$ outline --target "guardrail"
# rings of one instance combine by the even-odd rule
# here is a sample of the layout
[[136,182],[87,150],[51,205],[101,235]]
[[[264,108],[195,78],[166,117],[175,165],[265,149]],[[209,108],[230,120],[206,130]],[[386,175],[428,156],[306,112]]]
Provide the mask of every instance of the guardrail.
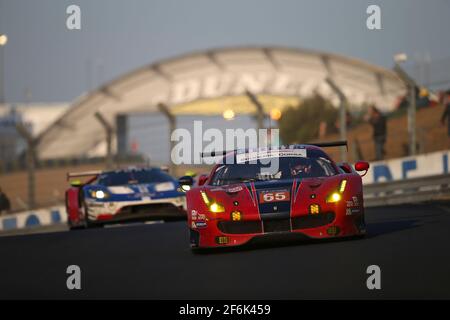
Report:
[[445,174],[443,175],[435,175],[431,176],[379,183],[364,185],[364,198],[365,206],[369,207],[374,206],[392,205],[437,200],[450,199],[450,174]]

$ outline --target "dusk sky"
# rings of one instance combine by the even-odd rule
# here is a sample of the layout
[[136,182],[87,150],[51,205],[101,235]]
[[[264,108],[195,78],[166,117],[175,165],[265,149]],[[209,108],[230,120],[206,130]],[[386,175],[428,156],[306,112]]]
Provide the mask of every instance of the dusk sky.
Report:
[[[51,0],[0,0],[0,32],[8,35],[8,42],[4,48],[5,82],[6,102],[25,102],[25,90],[29,90],[33,102],[71,101],[83,93],[134,69],[164,59],[206,49],[226,47],[257,45],[315,49],[354,57],[389,68],[393,66],[393,54],[406,51],[410,58],[409,62],[411,70],[420,74],[420,70],[412,66],[428,59],[432,61],[431,80],[422,75],[422,81],[441,82],[449,81],[450,45],[450,1],[444,0],[424,1],[372,1],[350,0],[343,1],[255,0],[232,0],[224,1],[202,0],[177,1],[171,0],[94,1],[84,0],[71,1]],[[366,28],[366,7],[371,4],[378,4],[381,8],[382,30],[371,31]],[[81,30],[67,30],[66,25],[66,9],[71,3],[81,6]]]

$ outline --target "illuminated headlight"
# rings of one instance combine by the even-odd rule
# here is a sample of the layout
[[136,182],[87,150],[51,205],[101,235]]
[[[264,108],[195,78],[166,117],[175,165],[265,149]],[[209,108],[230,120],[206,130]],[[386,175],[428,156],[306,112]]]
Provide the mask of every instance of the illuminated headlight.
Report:
[[170,191],[175,190],[175,187],[173,183],[171,182],[167,182],[163,183],[160,183],[155,185],[155,191],[159,192]]
[[91,191],[91,196],[94,198],[99,199],[103,199],[108,197],[108,194],[105,192],[101,190],[97,190],[95,191]]
[[327,197],[326,201],[329,203],[334,203],[339,202],[342,198],[342,194],[345,190],[347,184],[347,180],[343,179],[339,185],[339,187],[338,192],[334,192],[330,195]]
[[221,213],[225,212],[225,208],[220,204],[216,202],[211,200],[204,191],[201,191],[201,195],[204,202],[207,206],[210,211],[214,213]]
[[327,199],[327,202],[330,203],[334,203],[339,202],[342,198],[341,194],[337,192],[332,193]]
[[221,213],[225,211],[225,210],[223,206],[219,204],[214,202],[215,203],[212,203],[209,207],[210,211],[214,213]]
[[191,188],[191,186],[189,185],[181,185],[180,187],[182,191],[186,192],[190,190]]

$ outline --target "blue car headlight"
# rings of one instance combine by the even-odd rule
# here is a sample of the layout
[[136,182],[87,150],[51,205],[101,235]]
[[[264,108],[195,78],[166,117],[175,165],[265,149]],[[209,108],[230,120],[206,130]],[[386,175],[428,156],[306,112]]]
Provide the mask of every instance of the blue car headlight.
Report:
[[109,194],[106,192],[102,190],[91,190],[90,193],[91,197],[95,198],[100,200],[105,199],[109,197]]

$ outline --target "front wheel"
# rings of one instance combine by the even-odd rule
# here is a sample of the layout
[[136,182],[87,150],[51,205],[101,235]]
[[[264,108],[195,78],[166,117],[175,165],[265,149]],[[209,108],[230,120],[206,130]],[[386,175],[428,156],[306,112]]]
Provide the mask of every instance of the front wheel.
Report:
[[83,225],[74,225],[70,223],[68,224],[69,226],[69,230],[74,231],[74,230],[78,230],[85,229],[85,226]]
[[74,224],[70,218],[68,218],[67,225],[68,223],[69,230],[78,230],[85,229],[86,227],[85,219],[84,216],[81,218],[79,213],[79,219],[78,223]]
[[199,246],[199,244],[200,236],[198,231],[191,229],[189,229],[190,243],[191,248],[194,249],[198,248]]

